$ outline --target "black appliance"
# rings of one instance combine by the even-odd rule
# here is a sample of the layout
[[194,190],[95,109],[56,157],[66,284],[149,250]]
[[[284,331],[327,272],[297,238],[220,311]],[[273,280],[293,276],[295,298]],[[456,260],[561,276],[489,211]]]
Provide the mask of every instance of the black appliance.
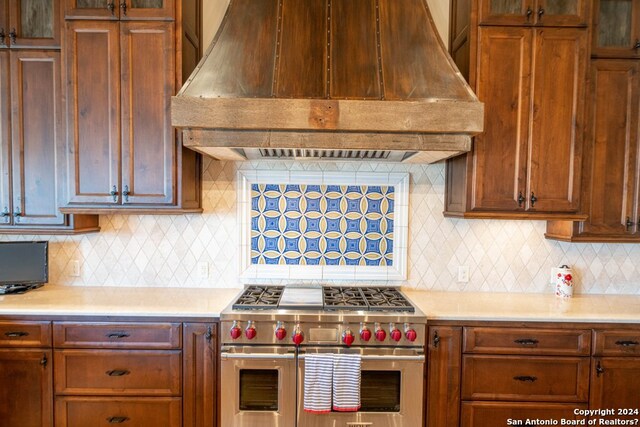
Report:
[[48,280],[48,241],[15,241],[13,242],[0,242],[0,294],[21,293],[43,286]]

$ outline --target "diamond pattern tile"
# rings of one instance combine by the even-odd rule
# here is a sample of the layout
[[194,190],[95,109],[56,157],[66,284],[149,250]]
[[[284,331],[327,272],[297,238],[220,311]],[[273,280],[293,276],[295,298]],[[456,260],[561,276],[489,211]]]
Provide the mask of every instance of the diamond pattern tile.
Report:
[[[409,219],[408,281],[388,283],[426,290],[465,291],[552,292],[553,286],[549,284],[551,267],[568,264],[573,268],[577,293],[640,294],[640,245],[626,244],[571,244],[544,240],[545,223],[530,221],[499,221],[451,219],[442,217],[444,190],[444,164],[421,165],[353,163],[221,162],[205,158],[203,166],[203,205],[205,212],[201,215],[165,216],[134,216],[110,215],[100,217],[101,233],[83,236],[20,236],[0,235],[0,240],[50,239],[50,282],[63,285],[84,286],[236,287],[241,285],[239,277],[239,238],[236,177],[238,170],[380,172],[409,172],[411,176]],[[470,283],[456,283],[458,265],[470,266]],[[200,278],[196,268],[201,261],[209,264],[209,278]],[[72,277],[71,260],[81,261],[80,277]],[[283,280],[263,279],[257,281],[266,284],[284,284]],[[349,282],[330,281],[343,286]],[[310,278],[310,283],[320,283]]]

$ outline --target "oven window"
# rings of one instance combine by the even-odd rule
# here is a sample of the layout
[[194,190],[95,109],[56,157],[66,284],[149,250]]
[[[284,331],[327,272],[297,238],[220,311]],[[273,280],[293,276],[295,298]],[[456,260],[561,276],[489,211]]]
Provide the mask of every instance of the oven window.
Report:
[[239,378],[240,384],[239,390],[240,394],[239,401],[239,409],[245,411],[278,411],[278,388],[279,374],[278,370],[247,370],[240,370]]
[[401,371],[362,371],[361,376],[361,412],[400,412],[401,378]]

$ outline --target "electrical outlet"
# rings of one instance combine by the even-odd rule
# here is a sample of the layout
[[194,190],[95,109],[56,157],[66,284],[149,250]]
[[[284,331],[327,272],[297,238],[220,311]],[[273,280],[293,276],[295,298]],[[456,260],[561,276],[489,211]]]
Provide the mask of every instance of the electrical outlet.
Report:
[[209,276],[209,264],[206,262],[198,262],[197,267],[197,275],[199,279],[207,279]]
[[80,262],[77,260],[72,260],[71,263],[71,276],[75,277],[79,277],[80,275]]
[[458,266],[458,277],[457,281],[460,283],[468,283],[469,281],[469,277],[470,273],[469,266]]

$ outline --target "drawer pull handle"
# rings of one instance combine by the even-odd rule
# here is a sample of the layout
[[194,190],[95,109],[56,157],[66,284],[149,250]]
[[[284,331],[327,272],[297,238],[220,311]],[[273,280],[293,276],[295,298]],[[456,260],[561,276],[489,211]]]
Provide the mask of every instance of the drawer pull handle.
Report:
[[535,339],[518,339],[514,340],[514,343],[522,345],[535,345],[539,343],[539,340]]
[[130,337],[130,334],[123,332],[115,332],[117,333],[112,333],[107,335],[108,338],[113,339],[119,339],[126,338]]
[[111,377],[116,377],[125,376],[130,374],[130,371],[126,370],[109,370],[111,371],[106,371],[106,374]]
[[512,378],[517,381],[526,382],[535,382],[537,379],[537,377],[533,376],[516,376]]
[[129,418],[127,417],[109,417],[111,418],[107,418],[108,423],[111,424],[121,424],[129,420]]
[[10,338],[17,338],[29,336],[29,334],[28,332],[18,331],[9,331],[11,332],[6,332],[4,335]]
[[631,347],[636,346],[639,344],[640,344],[638,341],[632,341],[627,340],[623,341],[616,341],[616,343],[615,344],[620,346],[627,347]]

